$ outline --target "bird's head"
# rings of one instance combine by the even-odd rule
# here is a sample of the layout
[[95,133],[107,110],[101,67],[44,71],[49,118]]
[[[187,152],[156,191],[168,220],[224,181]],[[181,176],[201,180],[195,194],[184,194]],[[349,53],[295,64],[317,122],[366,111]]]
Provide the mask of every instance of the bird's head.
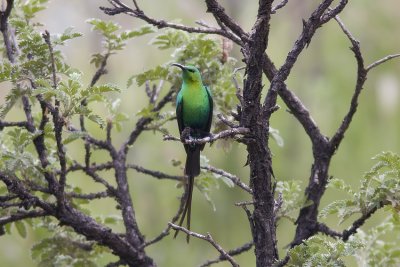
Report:
[[179,67],[182,71],[183,82],[192,83],[202,82],[200,71],[195,67],[191,65],[184,66],[184,65],[177,63],[173,63],[172,66],[174,66]]

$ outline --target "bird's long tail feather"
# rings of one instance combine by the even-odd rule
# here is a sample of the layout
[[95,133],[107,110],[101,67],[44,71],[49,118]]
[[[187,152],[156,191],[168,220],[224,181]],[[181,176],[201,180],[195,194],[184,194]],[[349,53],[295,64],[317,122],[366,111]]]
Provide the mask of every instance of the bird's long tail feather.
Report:
[[[190,231],[191,210],[192,194],[193,190],[194,178],[195,177],[192,176],[188,177],[187,191],[185,203],[184,210],[181,216],[180,222],[179,223],[179,227],[180,225],[181,227],[186,216],[187,218],[187,226],[186,228]],[[179,231],[180,230],[176,230],[175,235],[174,233],[174,237],[175,239],[179,232]],[[187,235],[187,241],[189,244],[190,235]],[[186,215],[187,213],[187,217]]]
[[[179,224],[180,227],[187,216],[187,228],[190,232],[191,210],[192,196],[194,184],[194,177],[200,174],[200,147],[197,147],[193,150],[188,149],[187,153],[187,157],[185,167],[185,174],[188,178],[187,189],[187,195],[184,208]],[[187,241],[189,244],[190,235],[187,235]],[[175,238],[179,231],[176,231],[174,237]]]
[[200,173],[200,152],[201,148],[198,146],[193,147],[195,148],[191,148],[187,149],[187,154],[185,166],[185,175],[192,177],[198,176]]

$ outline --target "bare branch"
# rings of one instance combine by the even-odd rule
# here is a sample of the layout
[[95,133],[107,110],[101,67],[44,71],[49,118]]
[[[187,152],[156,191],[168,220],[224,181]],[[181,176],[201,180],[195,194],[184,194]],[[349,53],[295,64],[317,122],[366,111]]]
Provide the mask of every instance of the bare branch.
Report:
[[[184,140],[183,144],[203,144],[215,141],[215,140],[222,139],[230,137],[230,138],[235,136],[238,135],[245,135],[250,133],[249,128],[239,127],[238,128],[234,128],[222,131],[216,134],[209,134],[211,135],[200,139],[195,139],[191,138]],[[165,135],[164,140],[182,141],[181,140],[181,139],[169,135]]]
[[285,7],[289,0],[282,0],[281,2],[272,8],[271,14],[275,14],[277,10],[282,8]]
[[330,141],[331,149],[336,150],[340,144],[344,136],[344,134],[348,128],[357,109],[358,103],[358,99],[363,88],[363,86],[367,78],[367,71],[364,66],[364,61],[361,52],[360,48],[359,43],[352,35],[337,15],[335,19],[339,25],[342,30],[351,42],[352,46],[351,50],[352,50],[355,56],[357,63],[357,78],[355,87],[353,95],[351,101],[348,113],[345,116],[341,124]]
[[155,171],[147,169],[141,166],[134,164],[127,164],[127,167],[131,169],[133,169],[137,171],[151,176],[155,178],[162,179],[169,179],[179,181],[183,180],[184,177],[183,176],[173,175],[166,174],[159,171]]
[[[64,124],[64,119],[60,116],[59,111],[60,102],[56,98],[55,103],[55,111],[51,113],[53,117],[54,131],[56,140],[57,148],[57,152],[59,160],[61,170],[60,171],[59,186],[57,191],[55,192],[57,196],[58,205],[63,206],[65,205],[64,195],[64,191],[66,184],[66,159],[65,148],[62,141],[62,131]],[[42,36],[46,43],[47,44],[50,56],[50,61],[52,73],[52,78],[53,86],[54,90],[57,90],[57,84],[56,71],[53,47],[50,38],[50,32],[46,31]]]
[[114,15],[122,13],[126,14],[130,16],[138,18],[160,29],[165,28],[171,28],[185,31],[191,33],[203,33],[220,35],[225,37],[231,40],[240,45],[241,43],[240,39],[232,33],[221,29],[206,27],[191,27],[179,24],[163,21],[165,20],[158,20],[150,17],[145,14],[143,10],[138,8],[138,4],[134,1],[135,9],[130,8],[119,0],[109,0],[109,3],[114,6],[114,8],[100,7],[101,10],[108,15]]
[[8,122],[0,120],[0,131],[1,131],[6,127],[22,127],[26,128],[27,124],[27,122],[26,121],[16,122]]
[[13,9],[13,4],[14,0],[7,0],[7,5],[5,9],[6,10],[0,10],[0,31],[2,32],[3,38],[4,43],[8,59],[11,63],[15,63],[15,53],[14,49],[16,49],[16,45],[12,43],[12,41],[10,37],[10,31],[8,25],[8,19],[11,13],[12,7]]
[[12,222],[15,222],[31,218],[43,217],[49,215],[46,211],[40,210],[35,210],[31,211],[19,211],[10,215],[4,216],[5,217],[0,217],[0,227]]
[[212,166],[208,165],[209,166],[203,166],[200,168],[207,170],[211,172],[225,177],[232,181],[235,184],[247,192],[251,194],[252,194],[252,191],[250,187],[241,181],[238,177],[227,172],[221,169],[218,169]]
[[[240,254],[249,250],[253,247],[254,243],[255,242],[251,241],[235,249],[228,251],[227,254],[231,256],[235,256]],[[218,258],[211,260],[209,260],[198,267],[205,267],[210,266],[213,264],[228,260],[227,259],[227,258],[222,255],[221,254]]]
[[208,235],[204,235],[190,231],[183,227],[171,223],[168,224],[175,230],[179,230],[187,234],[188,235],[201,239],[202,239],[208,242],[212,245],[220,252],[222,257],[224,257],[230,262],[232,266],[236,267],[240,267],[239,266],[233,258],[218,244],[217,244],[209,233],[206,234]]
[[369,71],[374,68],[386,62],[387,61],[388,61],[395,58],[400,57],[400,54],[392,54],[394,55],[389,55],[381,59],[374,62],[366,67],[366,71]]
[[45,29],[45,33],[42,34],[42,36],[46,43],[48,47],[50,58],[49,62],[50,60],[52,75],[52,79],[53,85],[51,86],[55,89],[57,88],[57,84],[56,69],[55,63],[53,46],[52,46],[50,38],[50,33],[46,30]]
[[[205,0],[205,1],[207,5],[207,12],[212,13],[216,20],[218,23],[218,21],[222,23],[241,39],[244,43],[248,41],[248,36],[246,32],[230,17],[227,15],[223,7],[215,0]],[[235,42],[236,41],[226,36],[228,38]]]
[[364,224],[366,220],[370,218],[378,209],[378,206],[375,206],[361,216],[360,218],[355,221],[349,229],[343,231],[342,237],[343,241],[347,241],[351,235],[355,234],[360,227]]
[[334,238],[342,237],[342,233],[335,231],[329,228],[326,224],[322,223],[318,223],[317,226],[318,230],[317,231],[324,234]]
[[341,0],[339,4],[334,8],[328,8],[328,12],[327,12],[322,16],[321,21],[323,24],[327,22],[333,18],[341,12],[342,12],[346,5],[347,5],[348,1],[349,0]]
[[108,191],[104,191],[95,193],[84,194],[80,194],[73,192],[67,193],[66,192],[67,196],[78,199],[84,199],[89,200],[105,198],[110,197],[110,192],[107,190]]

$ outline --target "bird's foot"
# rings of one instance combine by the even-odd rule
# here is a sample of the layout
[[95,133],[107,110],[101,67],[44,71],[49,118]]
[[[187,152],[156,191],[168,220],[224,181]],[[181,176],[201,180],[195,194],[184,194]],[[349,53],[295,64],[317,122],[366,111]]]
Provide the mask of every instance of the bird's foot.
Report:
[[192,133],[192,129],[189,127],[185,127],[181,134],[180,139],[181,137],[181,142],[184,143],[189,140],[192,140],[191,133]]

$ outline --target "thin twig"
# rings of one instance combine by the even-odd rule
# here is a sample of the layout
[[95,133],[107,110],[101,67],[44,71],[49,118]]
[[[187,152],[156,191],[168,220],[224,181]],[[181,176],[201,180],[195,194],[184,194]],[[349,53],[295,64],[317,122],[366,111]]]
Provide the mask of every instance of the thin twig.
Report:
[[378,206],[375,206],[372,208],[367,212],[363,214],[360,218],[355,221],[349,229],[343,231],[342,237],[343,241],[347,241],[351,235],[355,234],[360,227],[364,224],[366,220],[370,218],[378,209]]
[[[249,250],[253,247],[254,243],[255,242],[251,241],[235,249],[228,251],[227,254],[231,256],[235,256],[240,254]],[[218,258],[211,260],[206,261],[206,262],[199,266],[200,267],[205,267],[210,266],[213,264],[228,260],[227,259],[227,258],[222,255],[221,254]]]
[[195,232],[190,231],[183,227],[176,225],[172,223],[167,223],[175,230],[179,230],[187,234],[188,235],[201,239],[202,239],[208,242],[212,245],[220,252],[222,257],[224,257],[230,262],[232,266],[237,267],[239,266],[233,258],[217,243],[214,240],[210,234],[208,233],[205,235],[200,234]]
[[209,166],[203,166],[200,168],[207,170],[211,172],[225,177],[232,181],[236,185],[244,190],[249,193],[252,194],[252,191],[250,187],[244,183],[236,176],[221,169],[216,168],[212,166],[208,165]]
[[400,54],[392,54],[394,55],[389,55],[381,59],[374,62],[366,67],[366,70],[369,71],[374,68],[386,62],[387,61],[388,61],[395,58],[400,57]]
[[330,144],[332,149],[336,150],[344,137],[344,135],[348,128],[357,109],[358,104],[358,100],[364,84],[367,78],[367,71],[364,66],[364,62],[360,48],[359,42],[355,39],[351,33],[346,27],[339,17],[340,16],[336,16],[335,19],[342,30],[351,42],[352,46],[351,50],[352,50],[355,56],[357,63],[357,79],[353,95],[351,101],[349,109],[343,120],[341,124],[331,139]]
[[[151,240],[147,241],[143,244],[141,248],[143,248],[153,244],[160,241],[161,240],[165,237],[169,235],[171,227],[169,224],[168,224],[166,228],[157,236]],[[179,207],[176,213],[172,219],[171,222],[173,223],[177,222],[184,210],[186,201],[186,194],[188,194],[188,192],[186,189],[181,198]]]
[[141,166],[134,164],[127,164],[127,167],[131,169],[133,169],[137,171],[151,176],[155,178],[162,179],[169,179],[173,180],[180,181],[183,179],[183,176],[174,175],[170,175],[159,171],[155,171],[147,169]]
[[282,0],[281,2],[272,8],[271,14],[275,14],[277,10],[278,10],[284,7],[288,2],[288,0]]

